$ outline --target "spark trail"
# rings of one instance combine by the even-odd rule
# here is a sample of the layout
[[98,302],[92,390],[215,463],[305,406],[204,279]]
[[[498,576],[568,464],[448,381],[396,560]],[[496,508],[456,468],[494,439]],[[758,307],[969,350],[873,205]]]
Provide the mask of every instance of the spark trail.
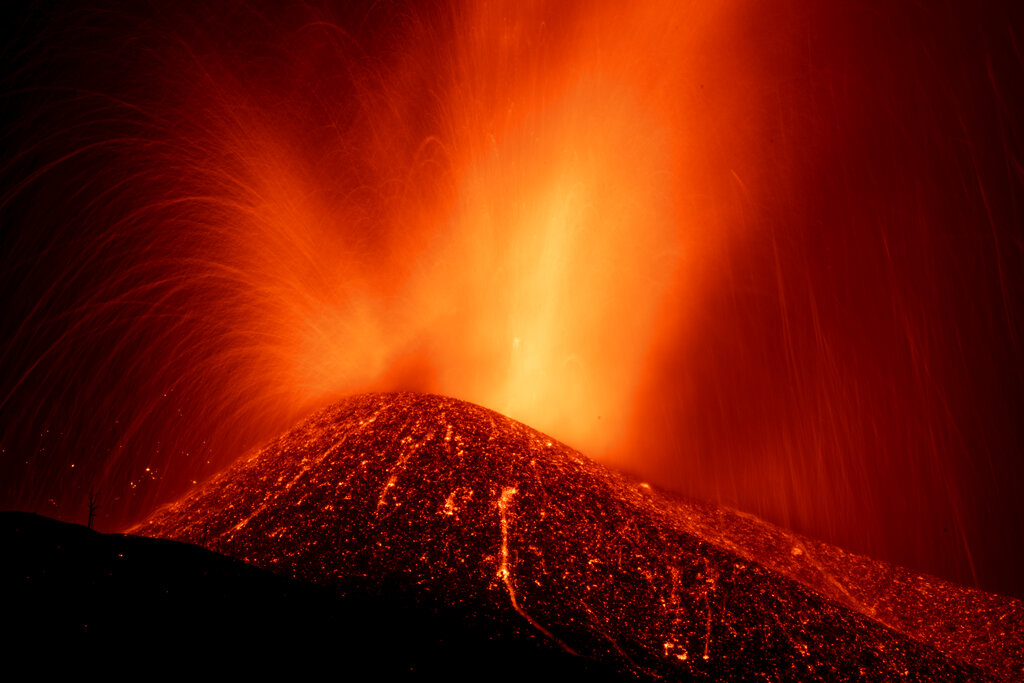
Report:
[[669,490],[745,510],[788,528],[959,583],[1024,597],[1024,421],[1024,175],[1024,69],[1020,60],[1021,2],[817,1],[544,0],[251,0],[228,3],[152,0],[0,2],[0,378],[0,505],[78,521],[93,490],[102,493],[96,526],[120,530],[341,396],[370,391],[431,391],[486,405]]

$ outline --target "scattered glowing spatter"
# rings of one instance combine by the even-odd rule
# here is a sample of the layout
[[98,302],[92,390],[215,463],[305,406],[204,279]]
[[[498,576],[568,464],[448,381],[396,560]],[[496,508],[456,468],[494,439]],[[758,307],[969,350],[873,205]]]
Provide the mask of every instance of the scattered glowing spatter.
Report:
[[653,1],[248,2],[204,7],[199,16],[177,3],[98,1],[59,14],[63,3],[5,3],[4,10],[30,14],[0,58],[4,159],[0,167],[0,287],[5,307],[0,336],[0,496],[3,504],[79,520],[89,488],[103,493],[102,527],[120,527],[340,395],[367,390],[430,390],[467,398],[519,418],[591,454],[636,470],[664,485],[962,580],[995,576],[1018,593],[1024,516],[1021,506],[1024,304],[1019,161],[1023,156],[1018,3],[831,2]]
[[136,532],[196,542],[278,572],[330,586],[355,576],[379,580],[398,574],[427,600],[494,613],[505,626],[641,677],[776,678],[958,680],[995,675],[1010,679],[1024,671],[1020,645],[1024,637],[1024,604],[954,586],[803,539],[758,520],[724,509],[664,498],[651,487],[625,479],[539,432],[476,405],[437,396],[406,394],[355,396],[317,415],[146,522]]

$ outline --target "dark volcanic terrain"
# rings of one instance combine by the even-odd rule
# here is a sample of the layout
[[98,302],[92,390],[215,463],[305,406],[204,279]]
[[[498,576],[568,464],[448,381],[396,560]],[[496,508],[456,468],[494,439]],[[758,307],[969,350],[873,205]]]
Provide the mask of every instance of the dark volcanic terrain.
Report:
[[325,410],[140,525],[135,533],[196,543],[276,573],[344,593],[354,584],[402,586],[403,600],[464,610],[468,621],[507,639],[531,639],[605,669],[641,678],[951,680],[1020,676],[1023,611],[1019,601],[960,588],[812,542],[740,513],[673,499],[610,471],[547,436],[489,410],[454,399],[414,394],[356,396]]
[[[28,513],[0,511],[0,544],[5,554],[0,569],[0,650],[8,663],[22,662],[35,670],[52,670],[52,666],[93,666],[97,672],[170,670],[190,674],[217,666],[235,674],[257,673],[265,678],[268,664],[287,671],[290,677],[334,671],[343,679],[365,680],[421,679],[428,676],[456,680],[475,680],[496,661],[503,662],[502,677],[519,678],[542,671],[565,680],[619,680],[614,671],[540,643],[540,637],[499,637],[498,630],[481,626],[501,623],[501,614],[480,615],[480,610],[443,606],[410,597],[415,593],[402,580],[344,581],[329,589],[290,579],[190,544],[130,535],[102,533]],[[39,658],[41,647],[57,653],[54,663]],[[69,656],[75,645],[89,646],[81,659]]]

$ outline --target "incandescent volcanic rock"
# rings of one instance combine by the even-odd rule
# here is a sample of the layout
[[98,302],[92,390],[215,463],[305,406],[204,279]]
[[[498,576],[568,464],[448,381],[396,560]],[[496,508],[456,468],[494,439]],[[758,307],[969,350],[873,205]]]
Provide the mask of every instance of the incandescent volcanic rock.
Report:
[[134,531],[199,544],[287,576],[341,589],[354,578],[377,583],[398,575],[420,601],[475,610],[503,631],[533,635],[543,647],[560,648],[642,678],[951,680],[984,679],[999,667],[978,668],[884,625],[848,604],[843,604],[798,580],[799,567],[759,561],[756,552],[785,542],[787,555],[797,538],[735,514],[674,501],[605,468],[531,428],[483,408],[450,398],[409,393],[357,396],[333,406],[232,467],[183,500],[158,512]]

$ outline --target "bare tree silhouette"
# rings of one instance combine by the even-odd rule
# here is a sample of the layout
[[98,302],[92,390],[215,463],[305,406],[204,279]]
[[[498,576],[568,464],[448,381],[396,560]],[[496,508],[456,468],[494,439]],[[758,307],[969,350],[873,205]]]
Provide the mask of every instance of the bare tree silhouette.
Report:
[[97,502],[97,498],[95,492],[90,490],[88,497],[88,518],[87,527],[92,530],[93,526],[93,522],[96,510],[100,507]]

